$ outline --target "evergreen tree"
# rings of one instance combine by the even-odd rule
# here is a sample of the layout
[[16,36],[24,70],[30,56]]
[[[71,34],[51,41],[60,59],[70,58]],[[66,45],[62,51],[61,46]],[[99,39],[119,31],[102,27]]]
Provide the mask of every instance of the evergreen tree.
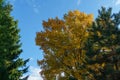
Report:
[[99,14],[92,26],[93,27],[88,30],[90,35],[87,42],[86,41],[86,46],[85,48],[87,52],[86,55],[86,61],[88,62],[86,66],[89,72],[90,75],[91,73],[91,77],[95,79],[96,80],[119,80],[120,78],[120,47],[120,31],[118,26],[120,25],[120,12],[115,14],[112,14],[112,9],[110,8],[106,10],[103,6],[102,9],[98,11],[99,13]]
[[23,74],[24,73],[26,72],[28,67],[25,67],[25,65],[28,61],[28,59],[24,61],[22,58],[19,58],[20,53],[21,55],[22,49],[19,47],[21,47],[20,38],[19,31],[20,31],[17,26],[18,21],[15,21],[13,17],[10,14],[12,10],[12,5],[9,5],[11,4],[5,2],[4,0],[0,0],[0,80],[19,80],[20,78]]

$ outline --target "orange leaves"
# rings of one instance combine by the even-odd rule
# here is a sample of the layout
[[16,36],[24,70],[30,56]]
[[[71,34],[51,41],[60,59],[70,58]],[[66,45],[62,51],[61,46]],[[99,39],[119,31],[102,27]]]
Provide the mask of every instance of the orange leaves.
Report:
[[48,29],[48,31],[61,30],[64,28],[64,21],[62,20],[60,20],[57,18],[53,19],[48,19],[47,23],[46,21],[43,21],[43,25],[45,30],[47,31]]
[[[83,64],[85,61],[85,51],[83,50],[84,44],[85,40],[86,41],[88,34],[87,29],[91,26],[92,22],[93,19],[91,14],[89,15],[86,14],[78,11],[77,10],[75,11],[71,11],[67,14],[64,16],[64,20],[61,20],[57,18],[53,19],[48,19],[48,21],[43,21],[43,25],[44,31],[38,32],[36,38],[36,44],[41,47],[41,48],[44,52],[44,60],[40,60],[43,62],[38,64],[40,64],[43,71],[42,70],[42,75],[47,77],[49,75],[49,77],[57,77],[54,75],[64,72],[66,77],[71,75],[79,79],[80,77],[81,79],[81,75],[78,75],[84,71],[86,70],[82,69],[77,70],[81,64]],[[48,74],[48,73],[52,73],[52,74]],[[47,67],[44,67],[45,66]]]

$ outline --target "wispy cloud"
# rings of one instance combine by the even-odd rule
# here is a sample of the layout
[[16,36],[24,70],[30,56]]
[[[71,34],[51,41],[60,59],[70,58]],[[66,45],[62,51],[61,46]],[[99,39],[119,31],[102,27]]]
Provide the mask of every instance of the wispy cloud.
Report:
[[115,5],[120,5],[120,0],[116,0]]
[[28,79],[29,80],[43,80],[39,73],[40,71],[40,69],[32,66],[31,65],[29,69],[30,75]]
[[40,0],[26,0],[26,3],[30,6],[31,6],[33,10],[35,13],[39,13],[40,11],[40,4],[37,2]]
[[31,8],[35,13],[39,13],[40,11],[40,7],[39,0],[9,0],[7,1],[11,2],[11,4],[15,6],[15,3],[19,2],[23,4],[26,4],[31,7]]
[[38,5],[33,5],[33,9],[35,13],[39,13],[39,10],[40,6]]
[[81,1],[82,0],[78,0],[77,3],[78,7],[80,5]]
[[30,6],[35,13],[39,13],[40,11],[40,4],[37,2],[40,0],[22,0],[27,3],[26,4]]
[[108,8],[108,7],[117,8],[119,5],[120,7],[120,0],[109,0],[108,3],[103,5],[104,6]]

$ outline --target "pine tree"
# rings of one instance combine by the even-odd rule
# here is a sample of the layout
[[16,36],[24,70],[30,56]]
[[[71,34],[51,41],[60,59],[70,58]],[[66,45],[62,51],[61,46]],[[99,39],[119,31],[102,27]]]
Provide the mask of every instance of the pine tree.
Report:
[[89,75],[90,74],[92,75],[90,76],[96,80],[118,80],[120,79],[119,74],[120,76],[120,31],[118,26],[120,25],[120,12],[115,14],[112,14],[112,8],[110,8],[106,10],[106,8],[102,7],[102,9],[98,11],[99,13],[99,14],[92,26],[93,27],[88,30],[90,35],[87,42],[86,41],[86,46],[85,48],[87,52],[86,55],[86,61],[88,62],[86,66],[89,71]]
[[11,4],[5,2],[4,0],[0,0],[0,80],[19,80],[20,78],[23,74],[23,73],[27,72],[27,68],[29,67],[25,67],[25,66],[28,61],[28,59],[24,61],[21,57],[20,59],[19,56],[22,52],[22,49],[19,47],[21,47],[20,38],[19,31],[20,31],[17,26],[18,21],[14,20],[14,18],[10,15],[12,10],[12,5],[9,5]]

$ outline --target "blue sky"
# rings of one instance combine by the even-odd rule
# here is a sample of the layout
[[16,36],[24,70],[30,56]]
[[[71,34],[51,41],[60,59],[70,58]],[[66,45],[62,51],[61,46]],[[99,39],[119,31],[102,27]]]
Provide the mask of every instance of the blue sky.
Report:
[[118,12],[119,10],[120,4],[120,0],[7,0],[13,5],[13,9],[12,13],[11,13],[14,18],[19,21],[18,26],[20,28],[21,32],[20,31],[21,39],[21,40],[23,52],[20,57],[25,58],[23,59],[31,58],[31,59],[28,64],[30,66],[29,71],[30,76],[29,80],[42,80],[38,74],[40,70],[38,64],[37,66],[37,62],[38,58],[39,60],[43,58],[43,54],[42,50],[40,50],[38,46],[35,45],[35,41],[36,33],[37,32],[42,30],[42,22],[43,20],[47,20],[49,18],[55,18],[57,16],[61,19],[62,19],[64,14],[71,10],[78,10],[82,12],[89,13],[87,14],[91,13],[95,15],[93,16],[96,17],[98,13],[96,12],[102,7],[100,6],[111,7],[113,8],[113,12]]

